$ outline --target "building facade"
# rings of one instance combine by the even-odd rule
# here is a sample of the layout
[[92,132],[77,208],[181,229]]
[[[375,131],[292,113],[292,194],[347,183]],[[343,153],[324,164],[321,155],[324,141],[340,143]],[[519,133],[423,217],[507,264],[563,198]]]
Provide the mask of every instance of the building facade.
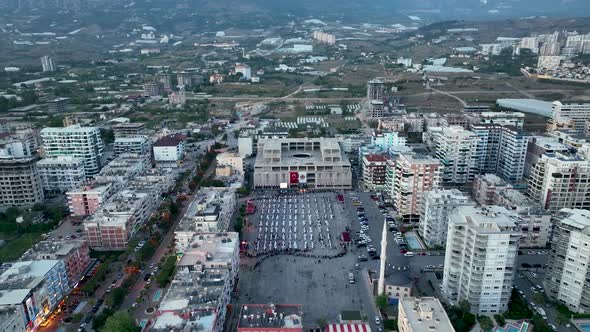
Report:
[[411,297],[400,299],[398,307],[398,331],[403,332],[419,332],[430,331],[451,332],[455,331],[440,301],[434,297]]
[[50,56],[44,56],[41,58],[42,70],[44,72],[51,72],[56,71],[56,67],[54,59]]
[[402,153],[394,158],[387,161],[386,170],[386,193],[391,197],[394,207],[398,214],[408,221],[418,221],[421,208],[421,204],[425,193],[436,188],[440,185],[441,177],[441,164],[438,160],[428,156],[411,153]]
[[87,216],[95,213],[104,202],[110,197],[113,192],[114,187],[110,184],[102,184],[88,183],[76,189],[71,190],[66,193],[69,209],[72,216]]
[[377,191],[381,191],[385,188],[386,172],[386,168],[387,158],[382,155],[370,154],[362,156],[362,180],[364,185],[367,189]]
[[301,139],[259,139],[258,144],[258,151],[254,168],[254,184],[256,188],[302,187],[328,189],[350,189],[352,185],[352,175],[350,162],[341,149],[337,139],[329,138],[305,138]]
[[97,174],[102,166],[101,159],[104,149],[99,128],[95,127],[82,127],[78,125],[75,125],[63,128],[54,128],[48,127],[41,130],[41,136],[44,152],[47,157],[70,156],[81,158],[84,160],[84,167],[87,178]]
[[547,296],[566,305],[572,312],[583,313],[590,312],[590,291],[587,286],[587,278],[590,267],[590,211],[577,209],[562,209],[558,215],[552,242],[552,249],[549,256],[548,267],[544,282],[544,286]]
[[583,135],[586,124],[590,119],[590,103],[580,104],[572,104],[574,103],[565,104],[559,101],[555,101],[552,106],[552,121],[548,127],[549,131],[561,130],[565,129],[569,130],[578,135]]
[[81,158],[70,156],[56,156],[58,157],[46,158],[37,162],[37,168],[42,184],[44,190],[52,192],[65,192],[80,187],[86,179],[86,174],[84,168],[84,160]]
[[529,183],[528,194],[533,200],[542,204],[543,208],[552,212],[556,212],[563,208],[586,209],[590,209],[590,201],[588,197],[590,194],[590,161],[578,155],[569,155],[558,153],[552,154],[547,152],[538,161],[532,169]]
[[435,143],[435,155],[440,161],[442,165],[441,179],[443,184],[462,184],[473,181],[474,176],[477,172],[477,150],[478,138],[476,134],[461,127],[455,126],[445,127],[434,135],[433,139]]
[[167,136],[161,138],[153,144],[153,157],[157,167],[163,167],[170,168],[178,167],[183,159],[185,154],[185,144],[186,136],[181,134],[176,134]]
[[421,236],[425,244],[430,248],[442,247],[446,246],[448,223],[448,219],[449,215],[453,214],[458,207],[462,206],[475,205],[467,196],[456,189],[445,190],[436,188],[432,190],[424,193],[421,204],[419,225],[418,232]]
[[503,207],[492,206],[483,208],[469,207],[460,207],[449,218],[442,288],[442,292],[450,304],[457,305],[460,301],[465,300],[471,304],[471,311],[478,314],[492,315],[506,311],[511,294],[514,277],[516,273],[516,261],[519,241],[521,234],[517,227],[514,214]]
[[0,158],[0,205],[9,206],[31,206],[38,203],[42,203],[44,198],[42,182],[37,169],[36,163],[37,159],[32,157],[26,157],[24,158]]

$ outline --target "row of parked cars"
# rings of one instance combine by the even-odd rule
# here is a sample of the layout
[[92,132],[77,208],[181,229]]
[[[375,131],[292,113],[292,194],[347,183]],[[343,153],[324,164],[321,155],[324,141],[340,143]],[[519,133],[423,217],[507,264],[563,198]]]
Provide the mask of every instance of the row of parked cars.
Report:
[[[360,225],[360,231],[356,233],[357,237],[355,241],[356,248],[366,247],[368,256],[374,259],[378,259],[379,257],[377,254],[376,248],[373,246],[371,237],[369,235],[369,224],[368,219],[365,214],[365,210],[357,196],[353,193],[350,194],[353,206],[355,206],[357,211],[357,218]],[[364,261],[368,260],[367,256],[362,255],[357,259],[360,261]]]

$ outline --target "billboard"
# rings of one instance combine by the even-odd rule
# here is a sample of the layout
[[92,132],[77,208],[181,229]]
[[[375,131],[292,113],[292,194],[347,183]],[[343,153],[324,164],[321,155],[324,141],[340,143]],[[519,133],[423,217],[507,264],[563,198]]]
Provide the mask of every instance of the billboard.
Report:
[[285,183],[281,182],[280,185],[280,189],[288,189],[288,183]]

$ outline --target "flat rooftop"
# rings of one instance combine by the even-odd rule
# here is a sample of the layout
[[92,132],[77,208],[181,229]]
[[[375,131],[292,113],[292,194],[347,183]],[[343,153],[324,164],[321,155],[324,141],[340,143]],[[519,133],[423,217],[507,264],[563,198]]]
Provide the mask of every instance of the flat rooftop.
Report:
[[402,306],[404,312],[407,318],[408,324],[413,331],[426,331],[449,332],[455,332],[449,319],[439,300],[433,297],[424,297],[420,298],[411,297],[407,298],[400,298],[399,305]]
[[295,328],[299,329],[302,328],[302,305],[268,304],[246,304],[242,306],[239,317],[238,328]]

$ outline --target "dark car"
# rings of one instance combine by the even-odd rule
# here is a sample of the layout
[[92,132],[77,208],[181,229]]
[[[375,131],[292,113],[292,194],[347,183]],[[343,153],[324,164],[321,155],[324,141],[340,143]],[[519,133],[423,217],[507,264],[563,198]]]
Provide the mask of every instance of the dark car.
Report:
[[147,273],[144,277],[144,281],[146,281],[147,283],[148,278],[149,280],[151,276],[148,274]]

